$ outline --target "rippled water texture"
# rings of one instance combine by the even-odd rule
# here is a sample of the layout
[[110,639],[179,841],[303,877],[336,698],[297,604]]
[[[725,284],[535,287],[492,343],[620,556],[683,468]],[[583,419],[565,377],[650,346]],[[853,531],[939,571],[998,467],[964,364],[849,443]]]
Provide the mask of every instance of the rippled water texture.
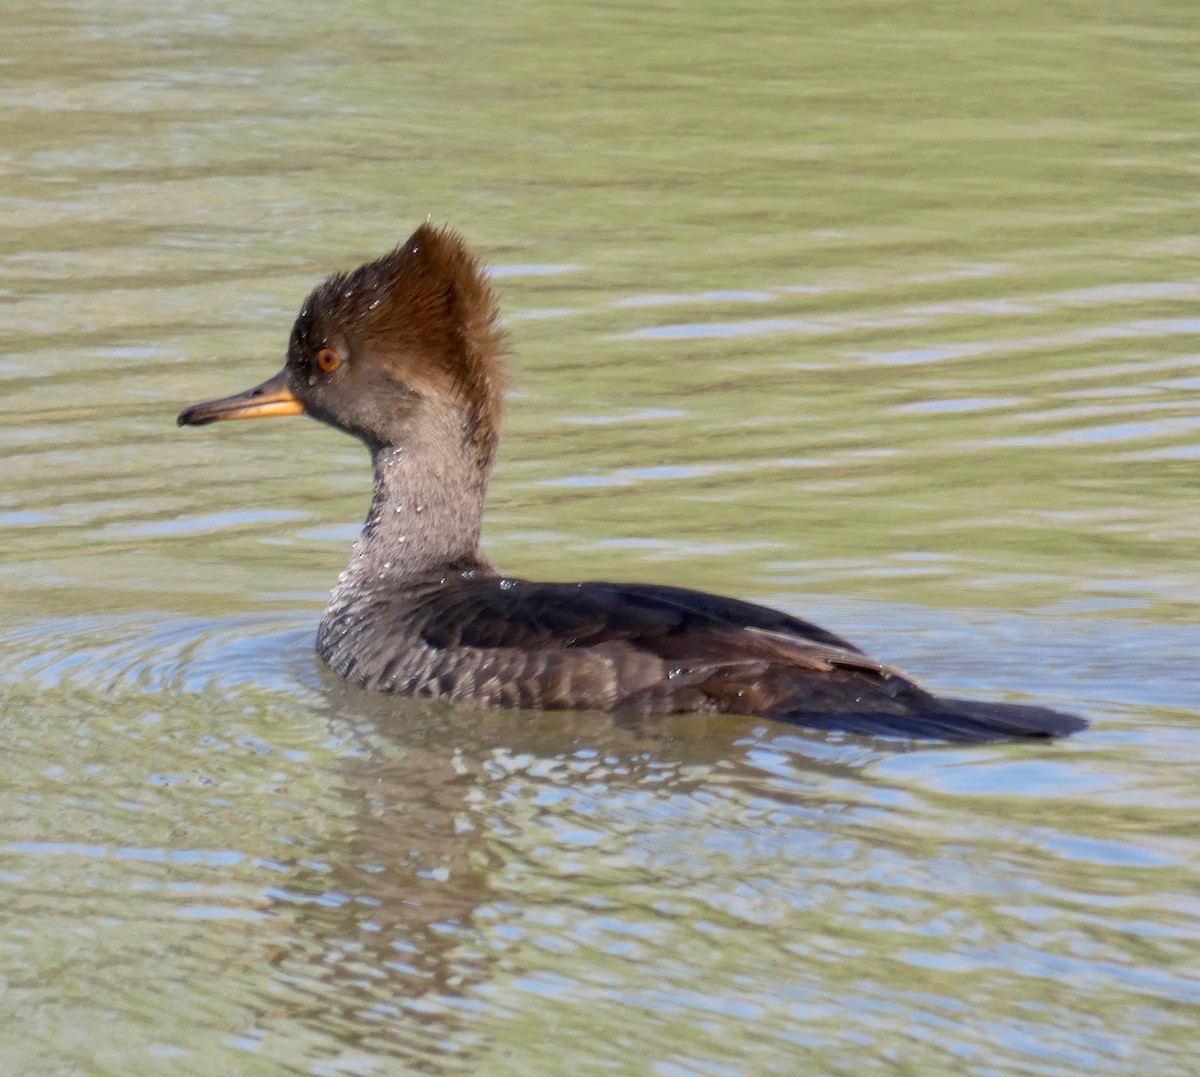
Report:
[[[15,7],[5,15],[0,158],[0,300],[4,309],[0,602],[0,1070],[14,1074],[768,1073],[1193,1074],[1200,1007],[1200,788],[1196,606],[1200,247],[1196,232],[1200,29],[1189,4],[694,4],[682,6],[261,4],[82,0]],[[461,227],[494,266],[518,369],[486,533],[489,554],[514,574],[679,582],[773,603],[841,632],[940,690],[1047,703],[1089,716],[1093,729],[1065,744],[952,749],[812,736],[768,723],[688,717],[633,727],[590,715],[495,714],[363,697],[330,679],[310,653],[316,619],[364,512],[370,481],[360,447],[304,420],[176,431],[179,407],[253,384],[278,368],[295,308],[318,278],[385,250],[428,215]]]

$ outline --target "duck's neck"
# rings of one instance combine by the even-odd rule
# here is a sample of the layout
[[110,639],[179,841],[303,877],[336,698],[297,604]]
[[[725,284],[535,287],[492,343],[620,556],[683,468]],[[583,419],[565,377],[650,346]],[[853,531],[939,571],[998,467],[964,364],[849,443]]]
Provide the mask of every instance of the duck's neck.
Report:
[[417,439],[403,446],[379,446],[371,448],[374,471],[374,493],[371,507],[349,563],[333,593],[332,607],[377,589],[393,590],[407,581],[421,581],[441,571],[492,570],[480,548],[481,524],[490,468],[476,460],[466,445],[458,452],[447,452],[447,441]]

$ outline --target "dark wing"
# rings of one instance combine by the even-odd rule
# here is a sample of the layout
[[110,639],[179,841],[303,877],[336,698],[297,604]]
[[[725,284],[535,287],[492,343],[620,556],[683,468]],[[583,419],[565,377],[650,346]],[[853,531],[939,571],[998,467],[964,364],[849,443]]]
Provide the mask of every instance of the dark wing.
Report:
[[598,709],[633,715],[694,711],[760,715],[808,727],[861,734],[977,741],[1066,734],[1087,723],[1043,708],[939,699],[920,689],[903,674],[866,655],[841,638],[807,622],[755,604],[680,588],[600,583],[556,584],[467,576],[441,580],[426,600],[409,607],[404,618],[430,654],[452,656],[459,681],[438,680],[440,694],[527,707]]
[[797,644],[861,657],[861,652],[849,642],[814,625],[763,606],[682,588],[648,585],[597,583],[538,583],[521,580],[471,577],[447,580],[427,609],[423,636],[436,646],[513,647],[525,650],[586,647],[614,640],[637,640],[650,647],[656,641],[706,638],[716,632],[728,646],[741,630],[752,629],[792,640]]

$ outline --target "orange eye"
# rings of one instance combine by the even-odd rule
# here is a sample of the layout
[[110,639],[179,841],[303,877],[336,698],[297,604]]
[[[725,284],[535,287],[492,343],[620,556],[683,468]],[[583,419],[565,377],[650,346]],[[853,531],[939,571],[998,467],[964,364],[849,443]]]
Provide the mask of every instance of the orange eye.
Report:
[[342,365],[342,357],[334,348],[327,347],[321,349],[317,354],[316,359],[316,363],[320,370],[327,374],[334,372]]

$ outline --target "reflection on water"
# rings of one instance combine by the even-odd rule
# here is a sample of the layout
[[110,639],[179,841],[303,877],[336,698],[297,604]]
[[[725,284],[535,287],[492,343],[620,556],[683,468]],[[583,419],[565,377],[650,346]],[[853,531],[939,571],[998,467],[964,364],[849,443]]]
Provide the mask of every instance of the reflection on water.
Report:
[[[0,670],[0,944],[6,1072],[314,1073],[1192,1073],[1198,995],[1196,572],[1197,355],[1194,125],[1196,28],[1179,5],[1150,3],[1118,20],[1047,6],[805,9],[789,4],[628,10],[409,6],[402,17],[372,7],[80,2],[36,7],[9,19],[0,300],[5,305]],[[914,749],[724,718],[681,717],[640,726],[595,716],[488,713],[363,696],[327,677],[310,651],[316,618],[364,512],[370,481],[362,449],[313,423],[245,424],[200,440],[173,429],[177,408],[277,369],[295,307],[322,275],[379,253],[427,215],[458,224],[492,261],[518,369],[487,528],[488,552],[509,571],[535,577],[655,579],[763,600],[819,621],[947,693],[1042,701],[1092,718],[1088,734],[1054,746]]]
[[[219,1028],[223,1050],[262,1052],[292,1065],[323,1058],[350,1072],[389,1057],[444,1072],[491,1069],[499,1044],[528,1041],[532,1059],[590,1062],[600,1041],[609,1060],[635,1071],[649,1052],[685,1068],[713,1062],[770,1069],[786,1046],[802,1043],[827,1062],[868,1036],[882,1066],[918,1025],[930,1029],[929,1059],[1001,1043],[1013,1064],[1038,1058],[1048,1042],[1068,1058],[1111,1062],[1148,1029],[1166,1046],[1191,1026],[1171,1014],[1198,1001],[1191,969],[1196,841],[1177,821],[1200,808],[1194,793],[1197,731],[1163,705],[1102,719],[1096,734],[1034,752],[1015,746],[916,750],[717,717],[678,716],[649,726],[592,715],[479,712],[366,696],[322,672],[307,647],[313,619],[247,617],[228,622],[63,621],[6,640],[16,671],[5,680],[9,707],[44,717],[2,769],[6,818],[25,821],[3,848],[14,940],[41,1006],[60,994],[62,973],[46,984],[41,924],[102,955],[70,965],[68,993],[93,994],[115,976],[141,1029],[133,1059],[161,1040],[191,1056]],[[167,953],[186,1020],[161,1008],[136,976]],[[1156,678],[1155,657],[1187,640],[1168,631],[1126,666]],[[1118,673],[1099,667],[1081,672],[1111,710]],[[1019,647],[984,628],[975,637],[1020,665]],[[730,1041],[727,1022],[754,1024],[755,1042]],[[1071,1004],[1075,981],[1087,985],[1088,1023]],[[1112,642],[1097,632],[1078,649],[1096,656]],[[988,1022],[964,1019],[986,999]]]

